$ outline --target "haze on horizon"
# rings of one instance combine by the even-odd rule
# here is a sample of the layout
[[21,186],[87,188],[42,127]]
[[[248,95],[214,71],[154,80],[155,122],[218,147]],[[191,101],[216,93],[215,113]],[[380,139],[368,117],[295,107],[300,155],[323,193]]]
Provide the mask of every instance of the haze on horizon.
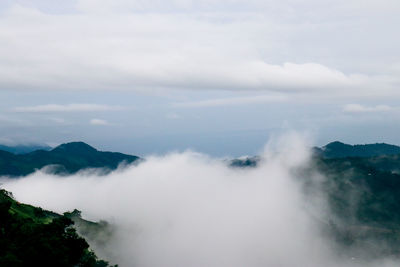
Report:
[[400,96],[400,36],[397,29],[400,21],[400,2],[395,0],[367,1],[358,0],[298,1],[224,0],[208,1],[170,0],[164,1],[90,0],[58,1],[42,0],[8,0],[0,2],[0,143],[40,143],[55,144],[80,140],[102,149],[142,155],[189,148],[216,156],[254,154],[271,137],[291,129],[308,132],[317,146],[336,140],[351,143],[366,143],[383,142],[400,144],[399,130]]

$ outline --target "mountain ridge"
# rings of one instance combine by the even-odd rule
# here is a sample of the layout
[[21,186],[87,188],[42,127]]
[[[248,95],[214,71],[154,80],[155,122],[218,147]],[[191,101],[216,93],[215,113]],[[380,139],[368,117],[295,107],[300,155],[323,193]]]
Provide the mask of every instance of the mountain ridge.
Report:
[[48,151],[52,149],[50,146],[44,145],[38,145],[34,144],[30,145],[13,145],[15,146],[0,144],[0,150],[9,152],[15,154],[24,154],[32,152],[38,150],[43,150]]
[[83,142],[72,142],[62,144],[49,151],[43,150],[38,150],[23,154],[14,154],[10,152],[0,150],[0,175],[13,176],[25,176],[37,170],[49,165],[53,166],[52,171],[57,174],[72,174],[84,169],[91,168],[102,168],[106,170],[115,170],[122,162],[131,163],[140,160],[140,157],[117,152],[99,151],[93,147]]
[[386,155],[393,155],[400,154],[400,146],[393,145],[385,143],[361,144],[352,145],[344,143],[339,141],[333,141],[322,147],[314,147],[314,151],[325,158],[334,158],[357,157],[370,157]]

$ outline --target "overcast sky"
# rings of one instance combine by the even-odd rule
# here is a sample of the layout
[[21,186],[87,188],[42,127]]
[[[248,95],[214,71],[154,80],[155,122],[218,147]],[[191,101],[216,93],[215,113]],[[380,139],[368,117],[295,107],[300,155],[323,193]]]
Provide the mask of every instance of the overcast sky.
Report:
[[2,0],[0,6],[0,143],[47,143],[52,145],[75,140],[82,140],[99,148],[143,155],[190,148],[219,156],[256,154],[269,137],[290,130],[306,131],[318,146],[336,140],[352,143],[385,142],[400,144],[400,33],[400,2],[396,0],[279,0],[162,0]]

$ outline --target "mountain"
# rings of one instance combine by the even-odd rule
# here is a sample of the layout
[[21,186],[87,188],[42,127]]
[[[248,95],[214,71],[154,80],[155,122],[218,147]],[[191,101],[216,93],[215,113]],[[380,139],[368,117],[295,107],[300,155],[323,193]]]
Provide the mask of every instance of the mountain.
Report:
[[59,174],[71,174],[87,168],[103,168],[106,170],[113,170],[117,168],[119,164],[126,162],[128,164],[139,160],[139,157],[115,152],[105,152],[99,151],[87,144],[82,142],[73,142],[69,143],[63,144],[49,151],[39,150],[24,154],[15,154],[5,151],[0,151],[0,175],[15,176],[23,176],[49,165],[51,172]]
[[400,147],[398,146],[388,144],[384,143],[380,143],[360,145],[351,145],[347,144],[337,141],[328,144],[321,148],[314,148],[315,152],[322,155],[325,158],[334,158],[357,157],[370,157],[384,155],[391,155],[400,154]]
[[38,150],[43,150],[47,151],[51,150],[51,148],[50,146],[42,145],[23,145],[11,146],[1,145],[0,143],[0,150],[6,151],[15,154],[23,154],[32,152]]
[[[332,235],[338,242],[346,247],[362,247],[371,258],[380,255],[399,255],[400,251],[400,147],[382,143],[362,145],[349,145],[338,142],[334,142],[325,146],[314,154],[310,171],[305,177],[311,176],[311,172],[316,170],[325,177],[323,183],[319,185],[327,199],[327,204],[333,215],[331,219],[327,224]],[[380,242],[385,245],[380,246],[372,245]]]
[[248,156],[246,157],[234,159],[228,161],[228,165],[231,167],[244,168],[250,167],[248,168],[256,167],[259,163],[261,159],[259,156],[255,156],[251,157]]
[[[329,159],[318,157],[313,158],[313,167],[325,177],[323,183],[319,185],[327,199],[328,206],[333,216],[328,223],[333,237],[342,244],[352,247],[364,247],[371,257],[382,255],[399,255],[400,251],[400,176],[398,172],[400,161],[396,155],[365,158],[350,157],[346,158],[333,158]],[[385,243],[381,246],[371,246],[375,241]]]
[[[66,213],[66,215],[62,215],[36,207],[18,202],[13,198],[11,193],[1,189],[0,192],[0,266],[76,266],[99,267],[108,267],[108,263],[102,260],[98,260],[94,252],[89,249],[89,246],[85,239],[79,236],[73,227],[74,223],[71,217],[72,213]],[[86,221],[81,219],[80,223],[91,224],[91,230],[101,226],[96,223]]]
[[[334,141],[323,148],[319,148],[311,159],[310,164],[295,170],[307,196],[313,196],[315,192],[320,192],[324,199],[324,208],[330,214],[328,218],[320,218],[323,230],[343,249],[342,254],[350,253],[354,258],[355,248],[362,248],[358,253],[371,258],[378,257],[383,255],[392,256],[400,255],[400,155],[398,151],[399,147],[385,144],[359,145],[353,146]],[[261,163],[262,157],[248,157],[240,159],[235,159],[228,162],[229,166],[243,168],[252,168]]]

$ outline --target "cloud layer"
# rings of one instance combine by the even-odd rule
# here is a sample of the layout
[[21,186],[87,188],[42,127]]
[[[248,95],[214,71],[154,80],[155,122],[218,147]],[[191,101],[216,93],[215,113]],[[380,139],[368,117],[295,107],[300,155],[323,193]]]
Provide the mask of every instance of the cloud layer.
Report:
[[[3,40],[0,56],[0,89],[39,90],[128,90],[145,91],[172,89],[257,90],[347,95],[351,94],[386,95],[396,93],[395,89],[399,82],[398,62],[400,58],[396,48],[385,47],[386,54],[380,56],[383,46],[380,38],[390,38],[390,43],[399,43],[399,38],[388,29],[389,19],[397,19],[391,14],[400,8],[395,2],[387,0],[378,7],[372,2],[362,3],[363,9],[358,9],[360,1],[327,2],[328,9],[311,0],[301,5],[295,1],[270,2],[258,1],[219,1],[215,2],[205,1],[168,1],[168,4],[155,1],[94,1],[84,0],[73,7],[75,11],[62,14],[50,14],[40,9],[13,4],[0,15],[0,34]],[[373,65],[366,69],[367,54],[369,62],[375,61]],[[369,28],[368,35],[363,33],[365,28]],[[357,39],[350,38],[357,33]],[[370,21],[363,18],[368,15]],[[311,6],[315,13],[310,13]]]

